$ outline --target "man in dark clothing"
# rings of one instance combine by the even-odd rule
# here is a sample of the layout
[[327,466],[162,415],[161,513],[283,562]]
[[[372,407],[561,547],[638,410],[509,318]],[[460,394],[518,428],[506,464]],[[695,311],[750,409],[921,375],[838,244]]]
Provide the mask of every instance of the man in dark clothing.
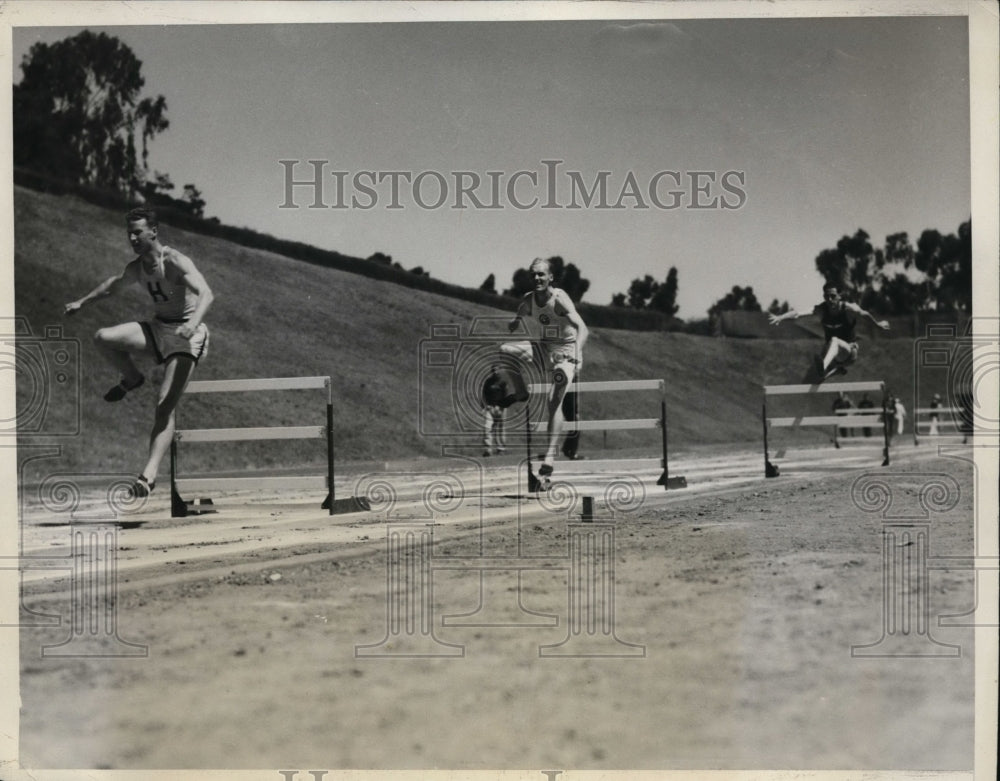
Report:
[[889,323],[885,320],[876,320],[874,316],[854,303],[841,299],[839,288],[836,284],[829,283],[823,287],[823,302],[816,305],[810,313],[799,313],[793,309],[781,315],[770,314],[770,324],[776,325],[785,320],[812,315],[818,316],[824,329],[825,345],[822,353],[815,357],[815,368],[818,375],[817,381],[821,382],[834,374],[846,374],[846,366],[852,364],[858,358],[858,348],[855,332],[858,316],[866,317],[883,330],[889,330]]

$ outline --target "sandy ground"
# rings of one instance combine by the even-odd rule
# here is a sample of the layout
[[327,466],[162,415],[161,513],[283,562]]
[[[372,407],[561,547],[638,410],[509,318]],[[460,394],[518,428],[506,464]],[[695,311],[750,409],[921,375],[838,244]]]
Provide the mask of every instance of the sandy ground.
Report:
[[[372,511],[330,516],[319,507],[322,495],[253,493],[218,497],[214,513],[172,520],[163,493],[111,524],[102,519],[100,491],[87,492],[68,518],[23,495],[24,569],[21,641],[21,764],[27,768],[338,768],[822,769],[971,770],[973,759],[973,638],[963,614],[974,607],[972,465],[902,444],[885,470],[872,451],[819,450],[789,455],[778,480],[764,480],[759,452],[692,454],[670,468],[688,479],[687,489],[665,491],[654,484],[659,468],[638,462],[613,468],[594,462],[562,465],[563,488],[541,498],[527,493],[514,466],[380,469],[341,477],[337,495],[368,495]],[[594,521],[582,523],[583,497],[593,497]],[[98,612],[80,611],[81,594],[93,596]]]

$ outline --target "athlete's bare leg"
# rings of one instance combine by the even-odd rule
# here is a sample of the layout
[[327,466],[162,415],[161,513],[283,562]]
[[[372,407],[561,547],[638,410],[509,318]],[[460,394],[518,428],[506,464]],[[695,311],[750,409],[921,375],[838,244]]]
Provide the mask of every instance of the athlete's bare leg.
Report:
[[832,339],[823,357],[823,365],[822,367],[824,375],[829,370],[840,353],[841,348],[839,340],[835,339]]
[[554,372],[552,388],[548,398],[548,447],[542,468],[548,467],[547,472],[551,473],[551,467],[558,451],[565,424],[565,418],[562,407],[564,398],[575,373],[575,365],[571,363],[561,363]]
[[151,486],[154,483],[163,457],[167,453],[174,434],[175,426],[175,410],[196,365],[195,359],[186,355],[174,355],[167,360],[154,417],[154,422],[149,441],[149,453],[148,460],[141,474]]

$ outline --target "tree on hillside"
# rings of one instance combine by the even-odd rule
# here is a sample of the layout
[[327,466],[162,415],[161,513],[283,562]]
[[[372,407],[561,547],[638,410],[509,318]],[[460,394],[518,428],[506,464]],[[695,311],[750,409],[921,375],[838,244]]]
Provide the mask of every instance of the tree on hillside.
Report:
[[906,232],[899,232],[887,236],[883,247],[876,248],[871,244],[867,233],[859,229],[853,237],[843,236],[834,249],[823,250],[816,258],[816,268],[825,279],[841,285],[847,297],[877,315],[899,315],[925,310],[950,311],[971,311],[972,278],[971,220],[960,224],[957,235],[942,235],[939,231],[930,229],[923,231],[914,249]]
[[787,300],[780,303],[776,297],[768,307],[767,311],[772,314],[783,314],[789,311],[790,308]]
[[479,289],[486,292],[492,293],[496,293],[495,280],[495,275],[491,273],[487,278],[481,285]]
[[645,277],[633,279],[627,292],[626,302],[628,307],[634,309],[646,309],[658,284],[652,276],[648,274],[644,276]]
[[[575,264],[569,263],[562,269],[558,278],[558,282],[557,286],[566,291],[574,303],[579,303],[583,296],[590,287],[590,282],[582,277],[581,272]],[[550,262],[557,260],[562,262],[562,257],[558,257],[550,258]]]
[[182,200],[188,207],[193,216],[200,217],[204,217],[204,208],[206,204],[205,200],[201,196],[201,191],[193,184],[185,184],[183,188],[184,192]]
[[620,307],[626,307],[634,309],[659,311],[671,317],[675,316],[679,308],[676,302],[678,287],[678,275],[675,267],[671,267],[664,282],[661,284],[648,274],[641,278],[633,279],[627,292],[614,294],[610,305]]
[[972,234],[971,220],[961,224],[956,235],[943,236],[936,230],[925,230],[918,240],[913,260],[914,266],[926,276],[927,285],[933,292],[934,308],[946,311],[972,311]]
[[650,309],[661,312],[671,317],[675,316],[679,308],[676,302],[678,290],[678,275],[675,267],[671,267],[667,275],[665,282],[657,288],[652,297],[649,304]]
[[51,44],[35,43],[21,62],[23,78],[13,89],[14,164],[77,183],[114,189],[122,192],[139,191],[146,178],[149,141],[168,127],[165,97],[139,97],[145,82],[141,72],[142,64],[129,47],[114,37],[86,30],[73,37]]
[[761,312],[762,308],[751,286],[744,287],[735,286],[724,297],[715,302],[708,311],[709,318],[714,322],[723,311],[742,311]]
[[[547,259],[553,276],[553,286],[563,289],[575,303],[579,302],[590,286],[589,280],[582,278],[580,270],[572,263],[566,264],[562,256],[552,256]],[[519,268],[513,274],[511,287],[503,291],[504,296],[520,298],[535,288],[528,268]]]
[[875,264],[875,253],[868,234],[859,228],[853,236],[844,236],[838,242],[835,249],[827,249],[820,252],[815,261],[817,270],[826,281],[836,281],[841,285],[843,293],[852,300],[861,301],[865,290],[870,287]]
[[511,287],[503,291],[503,295],[516,298],[520,298],[533,289],[533,284],[529,270],[526,268],[519,268],[513,274]]

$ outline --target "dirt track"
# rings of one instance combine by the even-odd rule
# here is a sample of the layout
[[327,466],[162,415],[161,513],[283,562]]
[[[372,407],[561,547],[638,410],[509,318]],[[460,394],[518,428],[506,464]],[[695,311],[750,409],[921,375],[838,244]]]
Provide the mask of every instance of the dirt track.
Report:
[[[73,625],[66,569],[72,558],[70,526],[25,502],[24,550],[50,557],[24,573],[27,627],[21,629],[22,764],[38,768],[472,768],[971,769],[973,752],[973,661],[971,628],[938,625],[938,616],[964,613],[974,606],[974,575],[961,564],[973,551],[972,469],[969,463],[903,447],[890,469],[842,452],[839,464],[788,465],[776,481],[761,478],[759,453],[693,458],[681,463],[689,489],[665,492],[654,486],[656,474],[633,470],[620,476],[615,494],[604,476],[567,477],[580,495],[596,496],[595,523],[579,524],[580,503],[559,507],[559,495],[541,501],[522,494],[511,467],[451,474],[460,486],[428,491],[429,473],[387,475],[397,499],[376,501],[372,512],[329,517],[312,495],[220,499],[215,514],[171,520],[163,495],[118,528],[117,632],[98,631],[98,646],[115,657],[62,656]],[[896,656],[860,656],[885,633],[883,538],[898,555],[918,553],[929,529],[928,626],[916,625],[873,650]],[[886,538],[877,489],[852,501],[852,486],[866,473],[884,477],[896,512],[910,513]],[[916,605],[920,582],[903,575],[889,581],[900,604]],[[947,503],[920,505],[921,490],[943,477]],[[62,616],[61,626],[44,626],[43,613]],[[110,528],[98,520],[76,531]]]

